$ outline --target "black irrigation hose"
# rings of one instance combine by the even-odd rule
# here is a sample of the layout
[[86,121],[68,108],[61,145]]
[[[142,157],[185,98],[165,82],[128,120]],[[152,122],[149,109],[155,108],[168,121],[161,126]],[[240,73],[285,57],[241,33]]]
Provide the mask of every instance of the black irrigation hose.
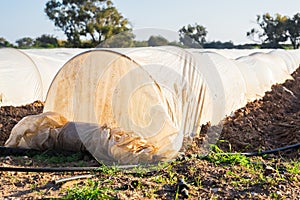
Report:
[[238,153],[239,152],[235,153],[215,153],[218,155],[235,155],[237,154],[247,156],[260,156],[264,155],[271,154],[286,150],[300,147],[300,143],[295,143],[297,144],[289,145],[282,147],[270,150],[263,151],[259,152],[246,152],[242,153],[244,152]]
[[25,167],[5,167],[1,166],[0,169],[0,171],[8,171],[25,172],[76,172],[91,171],[95,171],[100,168],[98,167],[59,167],[57,168],[49,167],[43,168],[45,167],[29,167],[31,168]]
[[[96,171],[101,167],[67,167],[51,168],[53,167],[43,168],[44,167],[39,168],[31,167],[33,168],[23,167],[4,167],[0,166],[0,171],[8,171],[27,172],[72,172],[91,171]],[[296,144],[284,146],[284,147],[259,152],[255,152],[235,153],[215,153],[218,155],[236,155],[255,156],[259,156],[268,154],[272,154],[277,152],[300,147],[300,143],[296,143]],[[140,165],[125,165],[123,166],[118,166],[118,168],[123,168],[123,169],[136,167]],[[5,147],[0,147],[0,152],[5,149],[7,148]],[[204,158],[208,156],[209,155],[205,155],[200,158]]]
[[6,146],[0,146],[0,156],[7,156],[11,155],[20,156],[30,156],[43,154],[44,155],[55,156],[59,155],[68,156],[74,154],[79,152],[64,151],[54,150],[52,150],[50,149],[46,151],[41,151],[32,149],[18,148],[4,147]]

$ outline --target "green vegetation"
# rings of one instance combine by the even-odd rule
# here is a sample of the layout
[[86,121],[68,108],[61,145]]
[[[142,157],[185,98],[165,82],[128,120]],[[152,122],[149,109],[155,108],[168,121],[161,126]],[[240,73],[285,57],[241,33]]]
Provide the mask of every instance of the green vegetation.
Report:
[[59,46],[57,38],[51,35],[47,35],[45,34],[35,39],[34,44],[34,46],[38,47],[47,48],[52,48],[59,47]]
[[268,13],[261,15],[257,15],[256,22],[259,28],[253,28],[245,35],[255,43],[236,45],[231,41],[222,42],[220,41],[207,41],[206,37],[208,33],[207,28],[199,24],[187,24],[178,30],[179,41],[169,41],[161,35],[151,35],[148,40],[142,41],[135,40],[135,36],[132,31],[129,20],[122,15],[113,4],[111,0],[103,0],[99,1],[95,0],[82,1],[66,0],[48,0],[44,10],[49,19],[53,21],[55,26],[59,28],[65,33],[67,40],[59,40],[53,35],[44,34],[36,38],[25,37],[21,38],[16,41],[17,46],[15,46],[2,37],[0,37],[0,47],[35,48],[77,47],[83,48],[100,47],[115,48],[157,46],[164,46],[168,45],[186,48],[199,48],[230,49],[234,48],[238,49],[271,48],[298,49],[300,46],[300,13],[297,13],[290,17],[278,14],[274,16]]
[[17,44],[19,48],[28,48],[33,47],[34,43],[34,39],[33,39],[29,37],[25,37],[23,38],[22,38],[16,41]]
[[101,164],[103,165],[96,170],[96,171],[100,173],[110,175],[114,175],[119,171],[121,170],[115,166],[107,166],[103,164]]
[[247,157],[243,155],[239,154],[216,153],[212,153],[208,155],[206,159],[210,162],[211,162],[217,165],[223,164],[236,165],[246,166],[250,165],[250,161],[249,157]]
[[84,38],[89,41],[90,47],[95,47],[107,39],[115,35],[128,30],[129,21],[123,17],[113,5],[112,1],[108,0],[104,0],[100,1],[96,0],[82,1],[66,0],[62,1],[56,0],[49,0],[46,4],[45,12],[49,18],[49,19],[53,21],[55,25],[63,31],[67,37],[67,45],[70,47],[82,47],[82,43],[81,38]]
[[294,175],[300,174],[300,161],[296,161],[298,162],[292,162],[290,165],[286,166],[288,172]]
[[61,199],[69,200],[73,199],[80,200],[88,200],[107,199],[118,199],[113,197],[108,194],[109,188],[98,188],[99,182],[95,182],[90,180],[88,180],[88,184],[81,187],[77,186],[73,188],[67,190],[67,195],[63,198]]
[[53,48],[60,47],[59,43],[56,37],[49,35],[43,34],[42,36],[38,37],[35,39],[33,39],[29,37],[25,37],[18,40],[16,42],[18,46],[18,48]]
[[120,33],[109,38],[102,42],[98,47],[111,48],[120,48],[133,47],[135,46],[134,41],[134,34],[130,31],[127,31]]
[[81,161],[82,159],[82,153],[76,153],[68,156],[63,155],[51,156],[45,154],[41,154],[33,156],[33,159],[38,162],[43,162],[51,164],[54,164],[67,163]]
[[[89,179],[82,179],[60,184],[60,194],[63,195],[62,199],[124,199],[133,197],[133,193],[136,198],[169,199],[182,199],[182,194],[177,187],[180,180],[184,180],[188,186],[188,192],[191,199],[200,197],[205,191],[205,198],[214,199],[219,199],[225,197],[234,197],[238,199],[281,199],[288,198],[285,193],[287,187],[290,188],[299,183],[300,177],[300,161],[282,160],[278,157],[273,158],[253,157],[247,157],[237,153],[226,154],[217,146],[213,144],[211,153],[206,156],[185,156],[170,162],[163,162],[155,165],[139,166],[127,169],[122,169],[117,166],[110,166],[102,165],[95,171],[91,172],[94,176]],[[19,162],[23,158],[24,162],[31,160],[30,166],[35,165],[60,166],[69,165],[76,166],[82,161],[83,155],[77,154],[67,156],[42,154],[28,158],[20,157]],[[40,189],[42,184],[35,181],[30,181],[30,188],[38,196],[43,196],[44,194]],[[13,183],[17,185],[24,184],[15,175],[7,174],[6,177]],[[42,175],[34,175],[37,173],[30,173],[37,181]],[[45,178],[43,185],[49,184]],[[18,161],[14,157],[13,160]],[[72,176],[75,174],[68,174]]]
[[[255,195],[263,195],[263,198],[282,199],[287,197],[281,192],[279,192],[278,186],[297,182],[300,175],[300,162],[281,162],[277,160],[266,161],[262,163],[262,159],[258,157],[249,158],[238,154],[220,154],[218,147],[214,147],[217,152],[212,153],[204,160],[193,157],[180,161],[174,161],[170,163],[164,163],[149,167],[139,167],[129,170],[121,170],[114,167],[104,166],[100,171],[100,177],[96,179],[85,181],[84,185],[78,185],[72,189],[68,189],[66,196],[62,199],[115,199],[120,197],[116,194],[122,194],[124,198],[132,193],[138,194],[140,198],[162,198],[162,194],[170,199],[181,199],[182,197],[176,186],[180,178],[184,178],[189,186],[189,195],[196,198],[201,194],[201,190],[213,190],[211,198],[221,199],[223,193],[222,190],[226,188],[232,188],[236,198],[255,198]],[[267,167],[276,164],[275,168]],[[204,163],[207,168],[201,168]],[[212,173],[208,176],[204,173]],[[114,177],[111,181],[109,177]]]
[[179,35],[180,37],[179,39],[182,44],[187,47],[192,48],[202,48],[206,40],[205,38],[207,34],[206,28],[203,26],[197,24],[193,25],[188,24],[187,26],[183,26],[179,31]]
[[256,21],[260,29],[256,29],[254,28],[247,32],[247,37],[255,41],[262,43],[262,48],[283,48],[282,43],[286,43],[286,42],[290,41],[293,48],[298,50],[300,43],[300,13],[295,14],[293,17],[283,16],[285,15],[276,14],[274,17],[267,13],[262,16],[258,15]]
[[150,36],[149,40],[148,41],[148,46],[165,46],[169,44],[169,41],[165,38],[161,36]]
[[3,47],[12,47],[14,46],[5,39],[6,38],[0,37],[0,38],[0,48]]

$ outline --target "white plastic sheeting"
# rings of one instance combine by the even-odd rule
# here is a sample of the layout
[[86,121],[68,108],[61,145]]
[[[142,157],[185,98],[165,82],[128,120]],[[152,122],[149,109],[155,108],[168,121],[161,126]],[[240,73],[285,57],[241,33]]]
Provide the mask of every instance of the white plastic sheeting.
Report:
[[[282,83],[287,79],[291,78],[290,74],[299,66],[300,60],[300,54],[299,50],[289,50],[289,51],[277,49],[254,49],[248,50],[226,49],[189,49],[189,51],[195,55],[203,55],[210,54],[214,53],[219,54],[225,57],[227,61],[221,63],[221,69],[226,65],[222,64],[230,61],[236,64],[231,64],[232,68],[237,68],[241,73],[243,79],[246,86],[246,92],[240,94],[245,94],[245,98],[241,96],[240,102],[238,107],[241,107],[245,105],[245,102],[249,102],[262,97],[266,91],[270,90],[272,85],[278,83]],[[220,77],[227,77],[228,75],[223,73]],[[229,110],[234,111],[235,109],[228,108]],[[203,59],[198,62],[202,63]],[[219,65],[213,65],[217,67]],[[227,73],[233,73],[232,71]],[[234,77],[238,78],[238,75]],[[235,83],[229,83],[232,85]],[[228,115],[228,112],[225,113]]]
[[70,48],[71,49],[63,48],[56,48],[52,49],[28,49],[20,50],[29,56],[33,61],[36,65],[40,73],[42,81],[43,89],[43,98],[38,100],[45,100],[48,90],[53,79],[61,67],[70,59],[76,55],[82,52],[87,50],[88,49],[84,49]]
[[193,52],[213,52],[221,55],[229,59],[236,59],[243,56],[247,56],[254,53],[267,53],[273,50],[274,49],[188,49],[188,51]]
[[64,48],[50,49],[29,49],[19,50],[11,48],[2,48],[0,51],[0,106],[10,105],[17,106],[31,103],[36,100],[45,100],[49,87],[54,77],[59,70],[70,58],[88,49],[68,49]]
[[290,71],[294,71],[299,64],[293,63],[288,63],[281,57],[285,55],[275,51],[267,53],[253,53],[248,56],[240,57],[235,60],[244,77],[247,87],[247,95],[246,100],[249,101],[262,97],[266,91],[270,90],[273,84],[283,83],[287,79],[291,78]]
[[[289,68],[281,57],[276,55],[274,51],[266,53],[255,53],[235,59],[229,59],[215,52],[204,51],[184,50],[172,47],[161,47],[157,48],[146,48],[103,50],[89,51],[76,57],[66,64],[53,81],[46,102],[45,111],[51,111],[58,112],[69,120],[85,123],[85,126],[78,126],[79,134],[98,160],[107,159],[107,156],[96,155],[95,149],[99,146],[107,147],[106,151],[102,149],[102,153],[109,152],[112,147],[121,143],[114,141],[111,145],[109,139],[94,139],[98,133],[88,138],[90,126],[94,133],[94,125],[88,126],[86,124],[94,124],[105,125],[113,130],[117,129],[133,134],[129,137],[143,139],[158,150],[153,153],[153,158],[168,159],[173,158],[182,146],[184,140],[189,138],[199,131],[200,125],[209,121],[215,124],[237,109],[245,105],[249,101],[262,96],[265,91],[270,90],[272,84],[279,83],[289,78]],[[126,159],[119,155],[117,162],[150,162],[156,160],[145,160],[136,153],[130,157],[124,154]],[[120,150],[108,153],[114,160],[116,154],[121,155]],[[96,140],[97,144],[91,145],[91,140]],[[290,69],[295,69],[298,63],[294,64]],[[109,134],[104,134],[109,138]]]
[[43,96],[42,83],[41,77],[37,67],[30,57],[18,50],[11,48],[2,48],[0,51],[0,106],[9,105],[20,105],[34,102],[36,100],[41,100]]
[[[153,158],[168,159],[174,157],[182,146],[183,140],[195,134],[200,125],[206,88],[200,73],[196,67],[193,56],[178,48],[167,48],[147,48],[142,51],[136,50],[127,52],[128,56],[116,52],[99,50],[86,52],[69,61],[59,72],[55,78],[49,90],[44,111],[54,111],[64,116],[69,120],[84,123],[105,125],[114,130],[119,129],[125,132],[131,132],[130,139],[141,138],[147,141],[148,145],[155,145],[155,150]],[[85,135],[90,129],[93,133],[94,126],[85,126],[88,130],[83,131],[80,125],[79,135],[86,133],[82,137],[84,145],[93,139]],[[143,162],[142,151],[125,161],[130,162],[136,161]],[[109,151],[112,146],[107,144],[108,140],[100,140],[97,146],[107,146]],[[114,154],[120,154],[117,150]],[[157,160],[145,160],[151,162]],[[97,147],[91,146],[93,150]],[[118,145],[123,141],[119,140]],[[137,61],[133,60],[133,56]]]
[[232,60],[228,59],[221,55],[213,52],[192,52],[193,56],[198,60],[200,70],[204,75],[204,79],[206,80],[209,90],[212,91],[210,95],[212,95],[214,106],[213,105],[214,110],[213,114],[214,118],[209,120],[214,125],[218,123],[224,117],[229,115],[237,109],[246,104],[246,84],[242,74],[238,67]]
[[[157,47],[155,48],[112,49],[97,49],[84,52],[72,58],[59,70],[52,83],[48,92],[44,112],[50,111],[73,122],[72,131],[76,132],[84,145],[98,161],[109,163],[129,164],[157,162],[174,158],[186,142],[199,132],[200,126],[208,121],[216,125],[225,117],[244,105],[249,101],[259,98],[275,84],[284,82],[299,65],[300,61],[300,51],[267,50],[263,52],[243,52],[237,56],[231,55],[234,51],[228,53],[230,58],[225,57],[226,51],[220,54],[215,51],[195,50],[191,49],[187,50],[173,47]],[[22,135],[24,129],[14,130],[15,135]],[[67,126],[59,129],[60,134],[67,130]]]

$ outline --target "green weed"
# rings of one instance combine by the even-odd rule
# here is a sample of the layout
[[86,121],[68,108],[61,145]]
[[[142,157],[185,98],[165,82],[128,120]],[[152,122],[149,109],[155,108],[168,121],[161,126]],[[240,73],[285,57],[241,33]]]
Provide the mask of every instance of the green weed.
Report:
[[116,199],[116,198],[108,194],[109,188],[102,188],[98,187],[98,182],[96,182],[89,180],[87,185],[81,187],[77,186],[74,188],[68,189],[66,197],[61,198],[67,200],[71,199],[78,200],[87,200],[106,199]]
[[289,166],[287,166],[287,171],[292,174],[297,175],[295,174],[300,174],[300,162],[294,162]]
[[115,166],[107,166],[103,164],[101,167],[97,168],[97,169],[96,171],[101,173],[104,174],[110,175],[114,175],[119,171],[121,170]]
[[50,156],[45,154],[35,155],[33,158],[34,160],[42,162],[46,162],[50,164],[54,164],[65,163],[71,162],[80,161],[82,157],[82,154],[80,153],[76,153],[69,156],[60,155],[54,156]]
[[217,165],[224,164],[236,165],[238,164],[244,166],[248,166],[251,164],[249,158],[245,156],[240,154],[220,153],[212,153],[208,155],[206,159],[211,162]]

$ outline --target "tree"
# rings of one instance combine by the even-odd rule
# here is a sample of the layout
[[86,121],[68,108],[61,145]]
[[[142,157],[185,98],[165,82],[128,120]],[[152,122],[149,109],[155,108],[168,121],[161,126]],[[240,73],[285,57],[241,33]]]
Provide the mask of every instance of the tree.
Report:
[[259,36],[257,37],[262,40],[262,43],[267,43],[269,48],[279,48],[281,47],[280,43],[283,42],[287,41],[288,37],[287,32],[287,26],[288,18],[289,17],[278,14],[277,13],[275,17],[272,17],[268,12],[261,17],[259,14],[257,17],[257,23],[262,31],[253,28],[248,33],[247,31],[247,36],[251,39],[255,38],[255,36]]
[[213,42],[208,42],[203,45],[203,48],[221,49],[231,49],[235,48],[235,46],[233,42],[231,41],[226,42],[216,41],[211,41]]
[[181,43],[185,46],[193,48],[202,48],[203,45],[206,41],[205,36],[206,38],[207,33],[206,28],[200,25],[196,24],[192,26],[193,25],[188,24],[187,26],[183,26],[179,31],[179,35],[180,37],[179,39]]
[[19,48],[28,48],[32,47],[34,43],[34,39],[33,39],[29,37],[24,37],[22,38],[17,40],[16,43],[17,43]]
[[57,38],[51,35],[49,35],[43,34],[43,35],[35,39],[34,44],[37,47],[41,47],[50,48],[59,47]]
[[134,47],[147,47],[148,45],[148,41],[139,41],[135,40],[133,41],[134,43]]
[[81,43],[81,37],[90,38],[92,46],[96,46],[113,35],[117,34],[121,32],[129,30],[128,26],[129,24],[128,20],[126,19],[119,13],[110,0],[51,0],[46,3],[45,11],[50,20],[53,20],[55,25],[56,26],[62,29],[67,37],[69,46],[76,47],[80,47]]
[[133,47],[134,45],[134,34],[130,31],[126,31],[128,32],[122,32],[118,34],[111,37],[103,42],[99,45],[96,47],[114,48],[120,48]]
[[148,40],[148,46],[165,46],[169,44],[169,41],[165,38],[161,36],[150,36]]
[[5,39],[6,38],[0,37],[0,38],[0,48],[3,47],[12,47],[14,46]]
[[288,19],[287,24],[287,33],[290,40],[294,49],[298,49],[300,44],[300,13],[298,13],[294,15],[292,19]]

